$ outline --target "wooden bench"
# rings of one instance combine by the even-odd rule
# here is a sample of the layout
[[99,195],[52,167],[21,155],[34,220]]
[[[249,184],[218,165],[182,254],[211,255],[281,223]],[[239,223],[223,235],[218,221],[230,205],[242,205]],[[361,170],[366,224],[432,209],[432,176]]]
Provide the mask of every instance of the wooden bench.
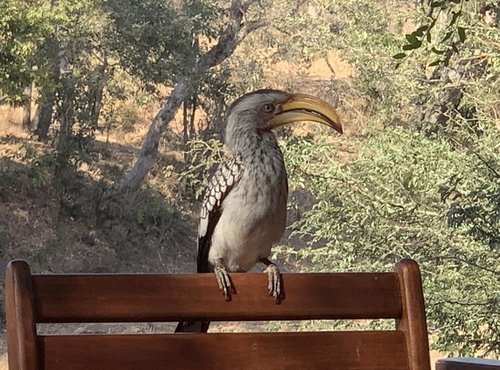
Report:
[[[90,274],[32,275],[28,265],[22,261],[11,261],[6,271],[6,305],[9,363],[11,370],[132,370],[187,369],[231,369],[406,370],[430,370],[428,340],[420,274],[417,264],[411,260],[403,260],[396,265],[395,272],[363,273],[284,274],[285,299],[278,306],[267,294],[267,275],[254,273],[232,275],[237,292],[231,302],[225,302],[212,274],[110,274],[102,275]],[[344,319],[395,319],[393,330],[375,331],[260,332],[256,333],[194,333],[42,335],[37,333],[37,323],[168,322],[182,320],[244,321],[271,320]]]

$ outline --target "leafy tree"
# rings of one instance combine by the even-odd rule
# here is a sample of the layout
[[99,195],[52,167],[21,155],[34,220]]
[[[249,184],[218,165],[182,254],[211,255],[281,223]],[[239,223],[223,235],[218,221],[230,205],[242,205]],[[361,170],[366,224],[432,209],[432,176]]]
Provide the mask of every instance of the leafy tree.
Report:
[[33,68],[36,64],[36,60],[34,60],[34,54],[43,42],[43,35],[51,30],[47,7],[43,6],[37,2],[32,3],[12,0],[4,0],[0,5],[0,61],[0,94],[9,102],[16,105],[21,103],[23,99],[23,89],[33,81],[36,75],[41,76],[43,72],[37,74]]

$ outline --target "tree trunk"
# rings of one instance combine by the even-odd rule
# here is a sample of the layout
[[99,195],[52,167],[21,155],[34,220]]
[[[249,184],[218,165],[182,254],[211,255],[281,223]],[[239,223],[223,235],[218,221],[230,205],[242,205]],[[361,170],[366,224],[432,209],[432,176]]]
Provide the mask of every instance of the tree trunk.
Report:
[[190,117],[189,134],[190,138],[193,138],[196,134],[195,125],[195,121],[197,106],[197,93],[195,92],[192,97],[191,102],[191,113]]
[[73,95],[67,85],[65,88],[65,96],[62,103],[61,111],[59,115],[60,128],[58,133],[57,154],[56,176],[63,179],[67,172],[71,152],[72,130],[74,116],[73,101]]
[[103,94],[104,88],[108,77],[106,74],[107,67],[108,65],[106,56],[104,56],[104,60],[103,64],[99,68],[98,72],[99,80],[93,94],[91,105],[91,112],[90,123],[92,128],[95,129],[98,127],[98,122],[102,106]]
[[187,101],[185,100],[182,105],[183,105],[183,111],[182,109],[183,117],[183,144],[185,148],[189,139],[188,122],[188,110]]
[[44,48],[50,51],[48,55],[49,63],[49,78],[51,82],[51,87],[39,88],[40,96],[32,127],[33,132],[38,136],[38,141],[47,141],[50,127],[53,121],[54,107],[56,99],[56,90],[55,86],[57,86],[59,82],[59,71],[58,58],[57,54],[59,50],[59,46],[57,42],[54,38],[48,38],[44,44]]
[[188,148],[189,133],[188,128],[188,108],[186,99],[183,103],[183,141],[184,159],[184,163],[188,163],[189,159]]
[[23,93],[25,101],[24,100],[23,109],[22,127],[28,132],[31,128],[31,111],[32,89],[32,85],[31,83],[24,89]]
[[47,141],[49,129],[52,122],[54,99],[55,101],[55,92],[51,89],[45,92],[45,96],[43,96],[38,105],[36,110],[34,119],[32,123],[32,129],[34,133],[38,136],[38,140],[43,141]]
[[195,114],[197,107],[197,93],[195,92],[183,102],[183,137],[184,157],[184,161],[186,164],[190,162],[190,155],[188,151],[189,147],[188,144],[189,140],[195,136],[195,130],[194,126],[195,118]]
[[231,56],[237,46],[247,35],[263,25],[261,22],[247,22],[243,25],[243,17],[249,6],[257,0],[248,0],[243,3],[239,0],[233,0],[229,12],[230,19],[226,28],[222,33],[216,45],[212,47],[209,51],[202,55],[190,75],[181,77],[167,101],[154,118],[152,122],[138,157],[135,163],[131,169],[121,180],[117,185],[122,190],[134,191],[138,189],[147,174],[154,164],[157,158],[159,142],[164,132],[195,82],[199,80],[207,70],[218,65]]
[[69,160],[71,155],[72,133],[72,129],[74,121],[74,102],[75,88],[70,66],[66,54],[66,49],[61,46],[58,54],[59,58],[59,76],[61,84],[60,85],[59,95],[63,97],[61,105],[58,110],[57,118],[60,124],[58,135],[57,154],[56,177],[64,180],[66,175],[69,164]]
[[183,77],[177,84],[165,105],[162,107],[153,120],[147,134],[138,158],[131,170],[125,176],[117,186],[125,190],[134,190],[138,189],[146,175],[153,166],[157,157],[159,141],[168,124],[172,119],[186,96],[192,81],[190,77]]

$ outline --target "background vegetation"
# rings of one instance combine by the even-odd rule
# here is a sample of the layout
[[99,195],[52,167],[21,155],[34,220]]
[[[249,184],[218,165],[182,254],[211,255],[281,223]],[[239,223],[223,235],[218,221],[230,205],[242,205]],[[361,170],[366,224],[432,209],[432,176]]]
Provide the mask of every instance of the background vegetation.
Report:
[[345,121],[346,133],[341,139],[319,128],[299,127],[279,132],[290,176],[289,229],[274,255],[289,270],[313,271],[388,270],[399,258],[413,257],[422,267],[432,348],[451,354],[500,356],[500,78],[500,4],[481,0],[407,1],[330,0],[294,1],[151,0],[147,1],[81,0],[3,0],[0,6],[0,238],[2,268],[12,258],[26,258],[37,272],[48,271],[159,271],[180,272],[194,269],[196,220],[202,188],[213,164],[223,158],[222,138],[224,110],[237,95],[265,86],[315,94],[337,106]]

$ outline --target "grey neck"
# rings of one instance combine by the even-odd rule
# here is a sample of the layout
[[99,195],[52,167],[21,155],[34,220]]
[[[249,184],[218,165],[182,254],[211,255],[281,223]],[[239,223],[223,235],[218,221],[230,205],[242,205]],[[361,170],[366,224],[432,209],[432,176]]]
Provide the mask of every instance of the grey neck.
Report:
[[[254,156],[257,153],[263,150],[273,152],[278,148],[277,140],[275,135],[272,131],[264,132],[258,132],[256,124],[235,122],[232,121],[233,117],[229,117],[226,132],[225,142],[234,155],[240,155],[243,159]],[[246,117],[241,117],[240,115],[239,120],[251,120],[252,116]]]

